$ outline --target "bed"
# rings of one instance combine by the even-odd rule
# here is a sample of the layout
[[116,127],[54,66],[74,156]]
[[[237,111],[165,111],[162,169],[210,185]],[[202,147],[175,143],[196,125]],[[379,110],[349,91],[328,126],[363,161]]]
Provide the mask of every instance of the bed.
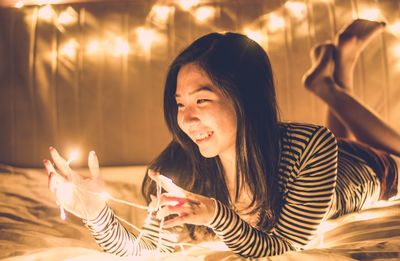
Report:
[[[61,220],[60,213],[53,196],[47,188],[47,176],[43,169],[19,168],[7,165],[0,165],[1,180],[0,185],[0,258],[7,260],[121,260],[130,258],[121,258],[104,253],[95,243],[82,221],[68,214],[65,221]],[[381,202],[374,208],[344,216],[334,220],[327,221],[321,225],[321,234],[310,243],[307,249],[301,252],[289,252],[280,256],[264,258],[260,260],[378,260],[393,260],[400,259],[400,199],[388,202]],[[115,197],[140,203],[144,203],[140,191],[141,181],[145,172],[145,166],[129,166],[127,167],[108,167],[102,169],[102,174],[107,184],[108,192]],[[241,258],[228,250],[222,242],[200,242],[195,246],[189,247],[180,252],[156,257],[141,257],[140,260],[240,260]],[[140,227],[146,215],[145,211],[117,204],[109,203],[116,213],[134,224]],[[88,172],[85,168],[81,172]]]

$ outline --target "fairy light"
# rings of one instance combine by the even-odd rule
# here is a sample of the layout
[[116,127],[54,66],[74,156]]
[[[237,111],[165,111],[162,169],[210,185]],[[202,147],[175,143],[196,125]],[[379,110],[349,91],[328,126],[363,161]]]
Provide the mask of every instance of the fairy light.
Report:
[[387,26],[388,31],[394,35],[398,37],[400,36],[400,20],[397,21]]
[[114,42],[114,48],[113,52],[115,56],[119,56],[128,55],[130,51],[130,47],[128,42],[122,38],[121,37],[117,37]]
[[265,35],[260,31],[262,30],[254,30],[249,28],[245,28],[243,31],[243,32],[246,36],[260,44],[261,44],[265,41],[266,35]]
[[19,1],[13,6],[16,8],[20,9],[20,8],[24,7],[24,2],[23,1]]
[[214,7],[208,6],[202,6],[195,9],[194,15],[197,21],[201,23],[203,23],[209,20],[214,17],[216,13],[216,9]]
[[55,15],[55,11],[53,9],[50,5],[46,5],[42,7],[41,7],[38,12],[38,18],[40,19],[48,22],[52,21]]
[[57,19],[57,22],[60,24],[65,25],[69,25],[73,24],[77,22],[78,18],[77,12],[71,7],[68,7],[68,8],[60,13]]
[[285,6],[292,15],[293,16],[298,19],[303,19],[306,15],[307,8],[306,4],[301,2],[295,1],[289,1],[285,3]]
[[198,0],[177,0],[176,3],[179,7],[185,11],[187,11],[194,7],[194,6],[198,5],[200,1]]
[[152,16],[155,21],[156,22],[160,23],[165,24],[167,23],[169,18],[172,11],[172,8],[168,6],[164,5],[156,5],[152,7],[151,12],[153,16]]
[[60,54],[68,57],[71,59],[75,58],[77,53],[78,44],[76,40],[75,39],[71,39],[65,44],[64,45],[60,50]]
[[358,14],[358,18],[370,20],[374,21],[379,20],[383,17],[382,16],[380,10],[377,8],[368,8],[370,9],[365,9],[360,11]]
[[394,54],[396,58],[400,58],[400,43],[398,43],[394,45],[393,48],[393,54]]
[[96,53],[100,50],[100,45],[99,41],[95,40],[90,41],[87,45],[86,50],[86,52],[87,54],[92,55]]
[[146,27],[140,27],[136,29],[137,40],[142,49],[146,51],[147,53],[151,48],[151,47],[159,38],[158,34],[154,29]]
[[271,14],[269,18],[268,24],[268,28],[270,32],[275,32],[279,30],[284,28],[285,26],[285,21],[283,17],[279,15],[273,14]]

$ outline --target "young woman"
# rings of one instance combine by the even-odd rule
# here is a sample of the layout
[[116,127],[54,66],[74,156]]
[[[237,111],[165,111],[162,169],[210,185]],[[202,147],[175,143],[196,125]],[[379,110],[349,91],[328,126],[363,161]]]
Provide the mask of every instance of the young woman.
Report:
[[[87,190],[101,191],[97,159],[94,153],[89,154],[89,167],[93,175],[92,179],[84,179],[70,170],[55,149],[49,149],[58,173],[47,159],[45,165],[50,177],[51,190],[55,193],[61,205],[84,220],[97,242],[105,251],[119,255],[137,255],[157,248],[159,219],[165,218],[161,251],[173,251],[177,240],[169,229],[185,225],[192,238],[202,238],[207,234],[215,234],[234,252],[245,257],[260,257],[281,254],[287,251],[303,249],[315,235],[319,225],[323,220],[366,208],[371,202],[395,196],[398,190],[397,168],[399,164],[400,136],[351,96],[353,69],[359,54],[370,40],[383,29],[383,24],[364,20],[356,20],[341,32],[335,44],[323,44],[314,49],[312,55],[313,66],[304,78],[305,86],[329,105],[328,127],[341,137],[337,140],[328,128],[309,124],[279,122],[271,66],[265,51],[256,43],[243,35],[232,33],[206,35],[195,41],[174,60],[168,72],[164,95],[164,112],[167,125],[173,136],[173,141],[150,165],[151,170],[143,183],[143,192],[149,203],[156,191],[155,181],[160,182],[168,193],[161,194],[157,216],[144,228],[146,233],[139,240],[122,226],[104,201],[81,189],[75,189],[73,200],[65,201],[57,187],[71,180]],[[358,141],[341,138],[350,131]],[[175,184],[168,182],[160,173],[172,179]]]

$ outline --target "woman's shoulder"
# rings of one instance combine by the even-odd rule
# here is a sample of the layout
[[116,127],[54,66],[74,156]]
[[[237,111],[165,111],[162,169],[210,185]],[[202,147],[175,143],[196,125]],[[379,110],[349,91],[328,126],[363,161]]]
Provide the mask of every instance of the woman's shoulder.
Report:
[[319,131],[323,130],[327,132],[330,132],[325,126],[308,123],[288,122],[282,122],[278,125],[280,125],[280,133],[283,138],[305,139],[309,139],[313,136]]

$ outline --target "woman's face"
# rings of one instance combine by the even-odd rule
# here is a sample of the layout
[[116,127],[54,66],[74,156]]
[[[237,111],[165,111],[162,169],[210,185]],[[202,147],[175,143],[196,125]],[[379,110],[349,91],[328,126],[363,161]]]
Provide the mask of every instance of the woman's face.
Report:
[[177,120],[179,126],[199,148],[200,152],[203,156],[208,158],[216,156],[233,157],[235,152],[235,146],[237,126],[236,114],[233,105],[232,101],[222,94],[219,88],[215,86],[205,72],[201,68],[194,64],[187,64],[180,69],[177,79],[176,96],[176,100],[178,107]]

